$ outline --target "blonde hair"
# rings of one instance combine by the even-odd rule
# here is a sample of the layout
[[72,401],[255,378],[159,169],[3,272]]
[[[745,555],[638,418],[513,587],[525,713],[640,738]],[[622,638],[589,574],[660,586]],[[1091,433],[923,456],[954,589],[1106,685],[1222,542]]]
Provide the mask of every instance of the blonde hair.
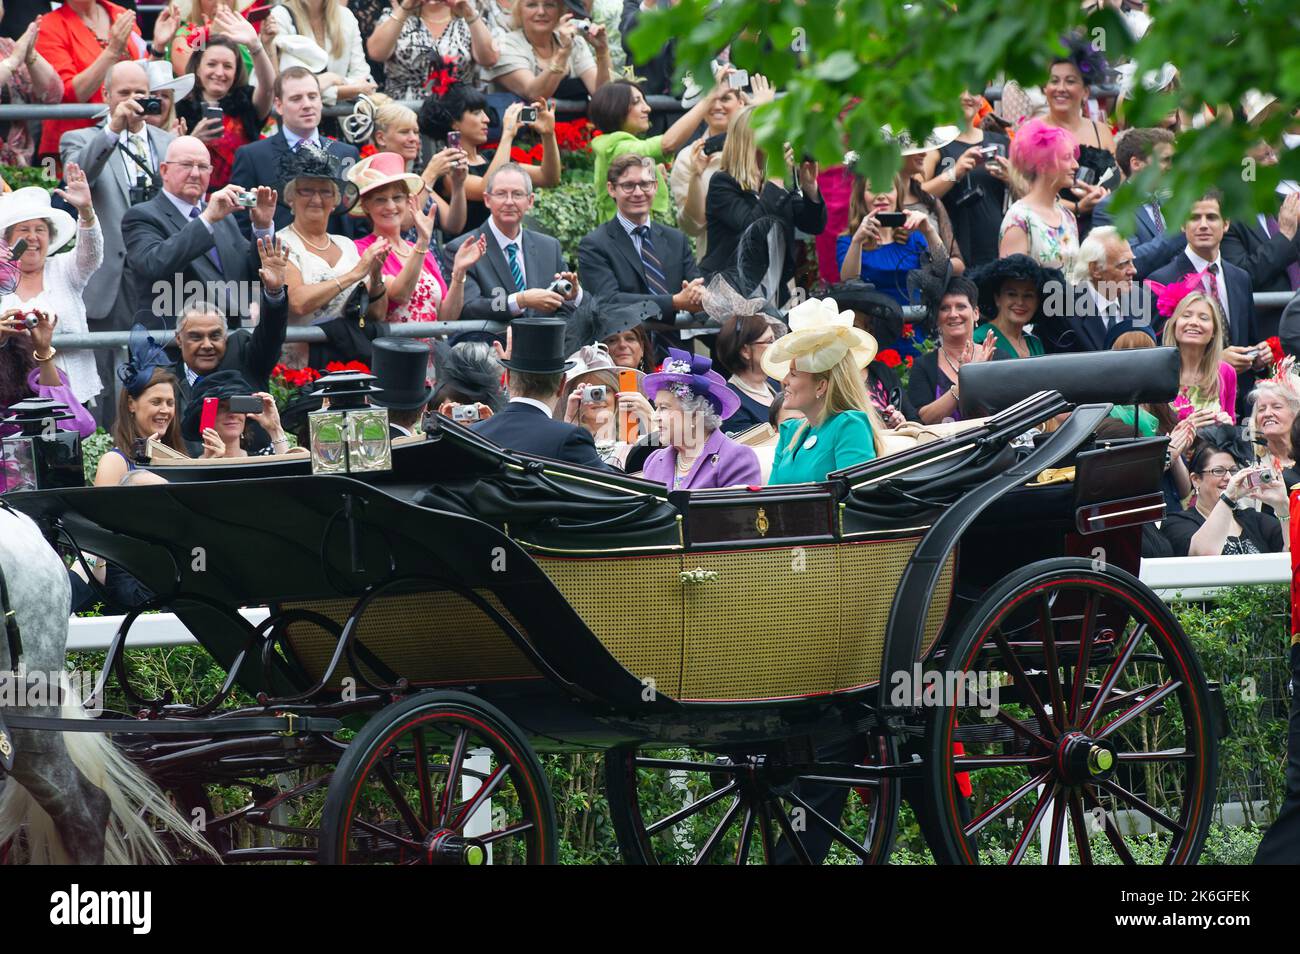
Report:
[[416,113],[408,107],[381,93],[372,93],[367,95],[374,107],[374,132],[386,132],[399,123],[404,121],[418,128],[418,118]]
[[724,145],[721,154],[719,170],[725,172],[737,181],[744,188],[757,193],[762,188],[764,173],[757,160],[751,121],[754,106],[747,106],[735,114],[729,124]]
[[[814,373],[813,378],[818,381],[826,381],[828,385],[824,408],[823,421],[845,411],[856,410],[867,415],[872,432],[873,448],[877,457],[882,456],[886,450],[883,434],[885,427],[883,420],[870,402],[863,381],[863,375],[850,351],[827,371]],[[812,425],[806,420],[794,429],[792,439],[785,448],[786,452],[791,451],[803,438],[804,432]]]
[[[523,30],[523,10],[524,0],[514,0],[512,9],[510,15],[510,25],[513,30]],[[556,19],[558,24],[558,18],[564,14],[564,4],[557,0],[546,0],[557,9]]]
[[1210,308],[1214,328],[1211,341],[1201,359],[1197,370],[1195,390],[1204,398],[1217,397],[1219,393],[1219,368],[1222,358],[1225,338],[1224,317],[1218,302],[1203,292],[1193,292],[1182,299],[1165,324],[1162,336],[1162,345],[1176,347],[1176,325],[1189,306],[1198,302],[1205,302]]
[[[188,22],[193,23],[202,18],[202,5],[200,0],[175,0],[181,22]],[[225,6],[234,11],[235,7],[234,0],[217,0],[217,6]]]
[[[341,57],[344,52],[345,39],[338,4],[329,0],[325,0],[323,7],[324,30],[326,39],[327,50],[331,57]],[[305,24],[310,32],[310,15],[305,0],[283,0],[283,4],[288,10],[296,31],[302,29],[297,25]],[[303,34],[314,40],[314,32]]]

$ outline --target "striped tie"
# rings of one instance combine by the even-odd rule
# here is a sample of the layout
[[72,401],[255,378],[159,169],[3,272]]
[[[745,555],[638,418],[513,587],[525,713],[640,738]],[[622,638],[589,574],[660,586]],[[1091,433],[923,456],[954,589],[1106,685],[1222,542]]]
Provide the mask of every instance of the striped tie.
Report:
[[653,294],[664,295],[670,294],[662,264],[656,253],[650,234],[650,226],[643,225],[636,228],[634,232],[640,239],[640,255],[644,266],[646,282]]
[[[207,251],[206,255],[212,262],[219,272],[223,271],[221,259],[215,244],[215,233],[214,236],[214,246]],[[197,206],[191,208],[190,219],[197,219],[201,213],[201,209]]]
[[507,254],[509,267],[515,286],[515,291],[521,291],[525,290],[525,279],[518,258],[517,247],[516,243],[508,243],[505,248]]

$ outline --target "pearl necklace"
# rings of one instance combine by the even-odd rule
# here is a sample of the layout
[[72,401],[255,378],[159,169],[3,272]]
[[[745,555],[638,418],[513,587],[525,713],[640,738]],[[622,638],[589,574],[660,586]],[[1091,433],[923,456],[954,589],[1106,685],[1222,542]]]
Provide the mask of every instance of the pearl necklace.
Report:
[[290,228],[308,247],[318,251],[327,251],[334,245],[328,234],[326,234],[326,244],[322,246],[318,246],[308,239],[307,236],[297,229],[296,224],[291,223]]

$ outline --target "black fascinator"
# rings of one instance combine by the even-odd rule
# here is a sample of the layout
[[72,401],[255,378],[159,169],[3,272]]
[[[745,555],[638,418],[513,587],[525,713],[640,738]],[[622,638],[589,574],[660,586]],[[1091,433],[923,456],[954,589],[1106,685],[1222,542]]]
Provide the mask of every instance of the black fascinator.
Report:
[[1205,462],[1198,459],[1207,448],[1216,448],[1231,455],[1240,466],[1249,466],[1255,462],[1256,456],[1253,449],[1238,427],[1226,424],[1213,424],[1200,428],[1196,433],[1196,441],[1192,449],[1192,461],[1194,466],[1200,466]]
[[281,161],[280,180],[286,184],[286,191],[293,181],[299,179],[331,180],[340,189],[341,200],[339,208],[348,212],[355,204],[358,197],[357,186],[345,178],[342,159],[332,154],[303,142],[297,149],[286,154]]
[[143,324],[136,323],[131,330],[128,345],[128,360],[117,371],[124,388],[133,398],[138,398],[148,386],[155,368],[169,366],[171,363],[163,346],[158,343]]
[[473,343],[464,343],[453,346],[440,339],[434,346],[435,382],[434,402],[442,400],[445,392],[449,391],[487,405],[495,414],[505,403],[505,395],[501,386],[502,368],[486,349],[473,347]]
[[1055,62],[1069,61],[1079,72],[1085,85],[1094,87],[1106,82],[1110,77],[1110,67],[1104,54],[1099,50],[1082,34],[1077,32],[1062,36],[1062,43],[1066,51],[1065,56]]

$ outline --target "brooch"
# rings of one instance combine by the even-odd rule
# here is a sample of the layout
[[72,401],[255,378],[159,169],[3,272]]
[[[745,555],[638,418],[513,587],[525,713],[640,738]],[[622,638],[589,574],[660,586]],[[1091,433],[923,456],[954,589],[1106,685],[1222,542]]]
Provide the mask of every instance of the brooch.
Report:
[[817,442],[817,435],[815,434],[808,437],[806,441],[802,444],[802,449],[808,450],[815,446]]

